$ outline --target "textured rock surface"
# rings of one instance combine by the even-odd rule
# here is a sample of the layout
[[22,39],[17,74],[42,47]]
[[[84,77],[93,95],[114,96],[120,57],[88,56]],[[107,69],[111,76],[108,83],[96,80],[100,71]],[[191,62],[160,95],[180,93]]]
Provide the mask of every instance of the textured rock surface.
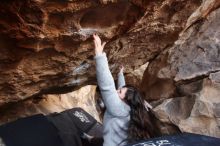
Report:
[[[80,107],[87,111],[89,113],[97,120],[101,122],[102,122],[103,114],[98,104],[97,103],[97,99],[102,97],[96,91],[96,86],[92,85],[88,85],[72,92],[71,92],[64,94],[49,94],[41,96],[38,96],[34,98],[30,98],[23,101],[20,101],[16,103],[7,104],[3,106],[0,107],[0,125],[20,118],[30,116],[32,115],[41,113],[45,115],[56,112],[60,112],[75,107]],[[132,73],[132,77],[135,79],[141,77],[148,64],[148,63],[143,65]],[[165,135],[166,134],[177,132],[174,129],[166,130],[170,127],[166,125],[161,125],[161,123],[159,123],[161,126],[162,132],[163,130]]]
[[201,134],[208,135],[216,137],[220,137],[220,100],[219,96],[220,88],[220,72],[216,73],[210,74],[209,78],[207,78],[200,82],[203,88],[198,92],[194,94],[183,97],[180,97],[169,99],[164,100],[163,103],[155,107],[154,110],[155,115],[162,121],[168,123],[172,123],[178,126],[181,131]]
[[158,100],[158,103],[154,108],[155,113],[160,120],[167,123],[172,123],[178,126],[181,131],[186,132],[190,132],[220,137],[219,107],[220,97],[220,59],[220,11],[219,7],[220,5],[219,1],[204,1],[200,7],[189,19],[187,23],[190,24],[181,34],[179,38],[171,48],[165,50],[152,61],[145,72],[142,84],[142,89],[145,93],[146,97],[150,100],[165,99],[161,104]]
[[[93,57],[93,44],[90,35],[95,32],[100,34],[103,40],[107,41],[106,50],[109,57],[111,70],[115,75],[118,65],[123,63],[126,67],[126,78],[133,77],[132,72],[148,61],[152,59],[163,50],[172,45],[177,38],[179,32],[183,29],[187,19],[191,14],[200,4],[200,0],[194,0],[190,1],[184,0],[180,1],[176,0],[142,1],[137,0],[127,1],[99,1],[93,0],[89,1],[85,0],[63,1],[54,0],[50,1],[40,0],[15,0],[11,1],[3,1],[0,5],[0,67],[0,106],[10,102],[14,102],[45,93],[64,93],[71,91],[88,84],[96,84]],[[128,80],[129,83],[138,84],[140,77],[134,79]]]
[[[86,96],[76,93],[76,95],[69,94],[59,94],[76,90],[85,85],[96,84],[93,56],[93,45],[91,34],[98,33],[107,44],[105,50],[108,56],[111,70],[115,76],[118,66],[122,64],[127,68],[125,74],[128,83],[139,85],[144,70],[149,62],[148,68],[145,72],[140,86],[148,100],[156,100],[154,111],[157,117],[164,123],[161,127],[162,133],[168,134],[179,129],[172,128],[172,124],[176,125],[181,131],[191,132],[220,137],[219,129],[220,103],[220,72],[220,0],[159,0],[155,1],[141,0],[132,0],[128,1],[120,0],[68,0],[64,1],[56,0],[26,0],[22,1],[14,0],[1,2],[0,7],[0,113],[0,123],[4,123],[20,117],[27,116],[40,112],[46,114],[51,112],[60,111],[77,106],[82,107],[98,119],[94,103],[94,87],[87,87],[81,91],[92,95]],[[51,93],[60,95],[45,95]]]
[[2,107],[0,111],[0,125],[8,122],[13,121],[19,118],[29,116],[40,113],[47,115],[51,113],[64,111],[65,110],[70,109],[74,107],[80,107],[87,111],[89,113],[96,119],[100,121],[97,105],[94,103],[96,103],[96,99],[97,97],[95,96],[96,86],[92,86],[88,85],[88,86],[83,87],[73,92],[65,94],[55,95],[49,94],[51,95],[46,95],[40,98],[31,99],[21,102],[15,104],[11,104],[11,105],[6,107]]
[[[1,78],[0,105],[9,102],[24,99],[40,93],[52,91],[57,88],[69,86],[78,87],[87,84],[95,83],[95,74],[93,64],[93,47],[90,35],[95,32],[103,34],[103,37],[109,39],[124,32],[140,15],[139,9],[135,6],[129,3],[119,3],[102,6],[98,3],[94,1],[81,1],[71,2],[53,1],[49,2],[45,1],[30,1],[17,1],[5,2],[1,4],[1,15],[0,30],[2,38],[1,43],[1,69],[0,76]],[[105,11],[106,15],[102,15]]]
[[[214,11],[204,19],[198,21],[193,25],[188,30],[184,32],[172,48],[166,50],[159,55],[155,60],[150,63],[148,68],[145,72],[144,77],[142,84],[143,90],[148,98],[154,100],[156,99],[167,98],[175,96],[183,96],[197,91],[200,87],[197,81],[199,79],[209,76],[210,73],[216,72],[220,70],[220,42],[220,20],[220,10],[218,9]],[[184,87],[187,85],[189,87]],[[157,90],[160,89],[160,92]]]

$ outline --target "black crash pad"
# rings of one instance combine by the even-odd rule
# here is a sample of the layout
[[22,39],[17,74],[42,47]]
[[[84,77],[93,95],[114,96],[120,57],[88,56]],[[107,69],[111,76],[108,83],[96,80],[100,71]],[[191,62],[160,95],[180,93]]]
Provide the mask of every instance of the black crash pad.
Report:
[[7,146],[63,146],[62,140],[60,138],[58,134],[58,132],[55,126],[50,122],[47,119],[44,115],[40,114],[29,117],[19,119],[13,122],[8,123],[0,126],[0,136],[3,140],[6,145]]
[[182,134],[166,136],[155,138],[150,139],[127,145],[128,146],[216,146],[220,145],[220,139],[218,138],[211,137],[197,134],[188,133],[184,133]]
[[[59,132],[59,134],[64,143],[65,146],[81,146],[83,142],[83,146],[84,145],[86,136],[85,138],[84,134],[86,134],[95,137],[94,141],[95,140],[97,140],[101,141],[102,135],[102,125],[94,119],[91,115],[81,108],[71,108],[73,109],[66,110],[62,112],[58,113],[54,113],[47,116],[48,120],[52,122],[57,128]],[[91,144],[91,140],[89,143]],[[81,137],[82,139],[79,138]]]
[[[53,113],[49,115],[45,116],[41,114],[19,119],[17,120],[0,126],[0,137],[7,146],[76,146],[89,145],[89,146],[93,145],[97,145],[98,142],[101,146],[102,140],[102,125],[98,122],[87,112],[80,108],[74,108],[58,113]],[[96,137],[91,140],[87,141],[86,135]]]

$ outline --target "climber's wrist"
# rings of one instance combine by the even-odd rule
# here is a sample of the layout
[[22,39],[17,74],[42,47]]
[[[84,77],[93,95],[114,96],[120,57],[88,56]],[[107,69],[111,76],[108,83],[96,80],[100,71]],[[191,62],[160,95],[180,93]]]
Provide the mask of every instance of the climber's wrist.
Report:
[[103,51],[95,51],[96,56],[102,55],[103,53]]

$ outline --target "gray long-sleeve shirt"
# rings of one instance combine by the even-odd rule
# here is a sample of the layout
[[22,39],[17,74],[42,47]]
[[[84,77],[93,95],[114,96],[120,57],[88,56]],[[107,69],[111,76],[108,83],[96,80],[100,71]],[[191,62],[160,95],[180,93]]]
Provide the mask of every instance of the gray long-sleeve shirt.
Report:
[[[98,55],[95,56],[96,66],[96,71],[98,84],[101,92],[102,97],[106,107],[106,111],[105,111],[103,124],[104,126],[103,136],[104,138],[104,142],[103,146],[116,146],[125,144],[127,136],[127,129],[128,123],[130,119],[130,107],[119,98],[115,85],[114,80],[108,66],[108,63],[107,58],[105,53]],[[118,87],[122,87],[125,83],[123,73],[119,73],[118,78]]]

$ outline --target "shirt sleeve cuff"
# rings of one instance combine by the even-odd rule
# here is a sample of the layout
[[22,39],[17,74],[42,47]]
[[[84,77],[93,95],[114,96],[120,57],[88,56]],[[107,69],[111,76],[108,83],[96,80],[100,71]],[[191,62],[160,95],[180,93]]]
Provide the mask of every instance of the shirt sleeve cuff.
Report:
[[96,54],[94,57],[94,59],[103,58],[101,57],[106,57],[106,53],[104,52],[101,54]]
[[118,74],[118,76],[123,75],[123,71],[120,71]]

